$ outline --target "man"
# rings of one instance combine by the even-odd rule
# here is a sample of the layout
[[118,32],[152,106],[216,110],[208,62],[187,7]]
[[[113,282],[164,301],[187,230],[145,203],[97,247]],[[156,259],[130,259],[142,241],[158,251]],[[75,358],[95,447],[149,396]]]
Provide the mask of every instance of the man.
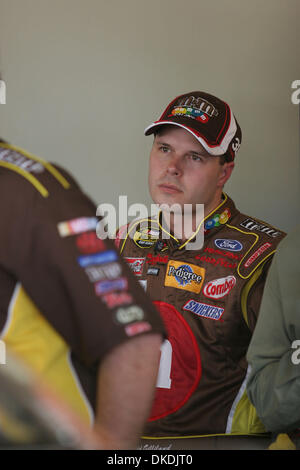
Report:
[[[0,204],[1,208],[0,291],[0,322],[1,340],[10,352],[36,371],[59,397],[66,401],[71,409],[83,420],[94,424],[99,436],[99,448],[108,449],[134,448],[150,411],[155,388],[163,330],[161,319],[132,275],[127,265],[121,261],[113,245],[97,238],[95,230],[98,222],[95,217],[96,208],[68,173],[56,166],[41,160],[1,140],[0,145]],[[11,367],[9,362],[1,367]]]
[[[280,244],[270,269],[262,301],[258,323],[250,344],[247,357],[252,369],[247,386],[248,394],[267,430],[280,434],[286,432],[297,442],[297,433],[299,438],[300,418],[299,406],[300,360],[300,295],[299,291],[300,279],[300,265],[299,261],[300,243],[300,226],[297,226]],[[298,438],[298,449],[300,443]]]
[[[169,335],[162,350],[155,402],[145,432],[145,437],[181,437],[215,435],[242,435],[258,434],[265,431],[245,393],[247,370],[246,352],[256,322],[267,271],[278,243],[285,234],[266,223],[240,213],[230,198],[222,191],[233,170],[235,155],[241,144],[241,130],[229,106],[223,101],[209,94],[196,91],[179,96],[169,104],[159,119],[144,130],[146,135],[154,133],[154,141],[150,156],[149,185],[151,195],[155,203],[164,205],[157,219],[141,220],[130,225],[124,240],[124,227],[120,231],[118,243],[123,256],[131,266],[139,266],[135,273],[162,314]],[[184,204],[189,204],[188,218],[191,223],[189,231],[182,233],[183,224],[176,216],[177,207],[184,209]],[[204,245],[196,250],[192,248],[192,242],[199,233],[204,227]],[[197,223],[197,204],[204,204],[204,218]],[[174,213],[170,210],[175,205]]]

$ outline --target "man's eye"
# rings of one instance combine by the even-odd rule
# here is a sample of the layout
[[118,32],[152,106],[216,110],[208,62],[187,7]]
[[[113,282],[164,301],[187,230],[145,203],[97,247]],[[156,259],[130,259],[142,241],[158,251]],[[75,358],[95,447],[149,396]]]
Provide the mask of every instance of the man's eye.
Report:
[[160,146],[160,150],[164,153],[167,153],[169,150],[169,148],[167,147],[162,146],[161,148]]
[[202,156],[194,155],[192,153],[191,158],[193,161],[201,161],[202,160],[201,157]]

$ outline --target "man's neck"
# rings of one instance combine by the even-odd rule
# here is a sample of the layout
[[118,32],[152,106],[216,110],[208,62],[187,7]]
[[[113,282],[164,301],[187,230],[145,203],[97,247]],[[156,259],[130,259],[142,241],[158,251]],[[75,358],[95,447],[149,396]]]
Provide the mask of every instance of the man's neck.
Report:
[[192,237],[203,220],[205,218],[217,208],[221,204],[222,200],[222,194],[219,199],[212,204],[208,206],[204,206],[204,212],[203,209],[203,204],[198,206],[202,206],[198,211],[194,210],[190,212],[186,211],[182,213],[169,213],[165,211],[162,211],[162,219],[161,221],[163,228],[173,235],[175,238],[184,242]]

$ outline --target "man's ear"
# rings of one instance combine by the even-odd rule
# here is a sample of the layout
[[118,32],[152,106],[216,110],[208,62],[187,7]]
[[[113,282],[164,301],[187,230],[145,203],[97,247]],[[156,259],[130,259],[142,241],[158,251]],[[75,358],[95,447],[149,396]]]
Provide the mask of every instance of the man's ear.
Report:
[[224,165],[222,165],[218,183],[218,186],[224,186],[230,177],[234,168],[235,164],[234,162],[225,162]]

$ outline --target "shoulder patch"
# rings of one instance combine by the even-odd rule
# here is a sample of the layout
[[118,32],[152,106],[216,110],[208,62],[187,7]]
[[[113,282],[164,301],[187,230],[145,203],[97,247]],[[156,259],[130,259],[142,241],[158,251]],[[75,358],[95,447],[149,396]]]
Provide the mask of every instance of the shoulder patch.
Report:
[[69,183],[61,173],[52,165],[48,162],[34,156],[19,148],[6,143],[0,142],[0,167],[3,167],[15,172],[27,179],[43,197],[48,197],[49,193],[45,185],[41,182],[41,178],[44,173],[49,172],[66,190],[70,187]]
[[240,234],[239,239],[240,241],[251,238],[251,245],[241,259],[238,265],[237,270],[239,276],[244,279],[249,278],[259,266],[260,266],[269,258],[274,254],[280,241],[285,237],[286,233],[281,231],[262,221],[241,214],[235,222],[230,225],[226,225],[230,228],[236,230],[238,239],[238,233]]
[[[156,242],[158,238],[159,234],[159,230],[157,225],[157,221],[150,218],[148,219],[142,219],[135,221],[123,226],[117,231],[115,243],[120,250],[121,254],[123,252],[125,245],[129,238],[131,239],[138,249],[141,248],[151,248]],[[123,240],[123,243],[120,241]]]

